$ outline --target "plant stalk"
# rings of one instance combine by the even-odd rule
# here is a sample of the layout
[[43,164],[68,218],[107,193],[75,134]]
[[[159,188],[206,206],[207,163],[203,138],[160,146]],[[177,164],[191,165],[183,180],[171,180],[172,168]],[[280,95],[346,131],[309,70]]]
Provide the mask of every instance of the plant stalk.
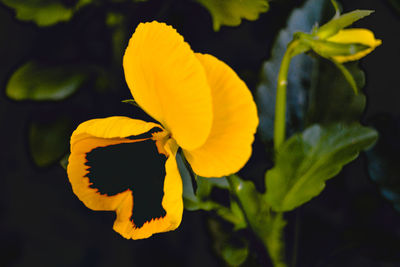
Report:
[[299,42],[298,40],[290,42],[282,60],[278,76],[277,86],[276,93],[275,114],[274,127],[274,148],[276,152],[285,139],[286,123],[286,99],[287,83],[288,83],[287,79],[291,58],[294,56],[293,53]]

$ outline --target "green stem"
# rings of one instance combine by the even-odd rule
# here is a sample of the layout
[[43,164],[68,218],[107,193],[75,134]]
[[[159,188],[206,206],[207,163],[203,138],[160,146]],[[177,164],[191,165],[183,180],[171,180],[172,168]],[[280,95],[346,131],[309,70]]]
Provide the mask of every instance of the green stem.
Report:
[[291,59],[293,56],[294,49],[296,48],[300,41],[297,40],[290,42],[287,49],[282,60],[278,76],[276,95],[275,111],[274,132],[274,147],[276,152],[280,145],[284,142],[285,138],[286,124],[286,100],[287,82],[287,78]]

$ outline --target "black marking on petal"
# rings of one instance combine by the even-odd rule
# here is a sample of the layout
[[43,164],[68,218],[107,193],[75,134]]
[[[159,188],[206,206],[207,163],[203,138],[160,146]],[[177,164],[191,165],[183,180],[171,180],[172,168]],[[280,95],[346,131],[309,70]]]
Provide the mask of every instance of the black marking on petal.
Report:
[[153,127],[152,129],[145,133],[138,135],[134,135],[126,137],[127,139],[131,140],[135,140],[151,138],[153,133],[160,132],[162,131],[162,129],[158,127]]
[[162,154],[158,153],[154,140],[146,140],[133,143],[125,143],[103,147],[99,147],[94,149],[86,155],[88,169],[89,173],[86,175],[92,183],[90,187],[98,189],[101,194],[114,195],[130,189],[132,193],[134,202],[131,219],[137,227],[141,227],[146,221],[150,221],[155,218],[163,217],[166,213],[161,204],[163,196],[163,186],[166,173],[165,168],[166,157]]

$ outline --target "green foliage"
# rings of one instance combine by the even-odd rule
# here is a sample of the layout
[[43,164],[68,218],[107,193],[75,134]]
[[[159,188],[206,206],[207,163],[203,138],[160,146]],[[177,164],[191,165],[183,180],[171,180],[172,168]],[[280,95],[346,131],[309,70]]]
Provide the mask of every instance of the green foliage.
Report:
[[[183,200],[185,209],[192,211],[198,210],[215,211],[220,216],[233,224],[235,230],[241,229],[246,227],[245,219],[241,210],[237,203],[231,201],[230,206],[226,207],[212,200],[210,196],[213,189],[215,187],[222,189],[227,190],[229,185],[225,177],[217,178],[204,178],[196,175],[192,172],[187,164],[185,164],[185,160],[179,152],[176,157],[178,168],[182,179],[183,187]],[[195,193],[193,187],[193,181],[195,181],[197,187]]]
[[236,175],[232,175],[228,177],[231,193],[236,198],[245,217],[253,231],[263,243],[267,249],[275,267],[282,267],[286,266],[284,263],[284,244],[282,234],[286,223],[281,214],[274,214],[270,212],[270,207],[263,195],[258,192],[252,181],[245,181]]
[[221,0],[217,1],[211,0],[196,0],[208,9],[211,14],[213,21],[213,27],[215,31],[218,31],[222,25],[233,26],[238,26],[241,22],[242,18],[249,20],[254,20],[258,19],[260,13],[267,12],[269,8],[269,4],[267,0]]
[[48,26],[53,25],[57,23],[70,20],[74,13],[78,8],[91,2],[91,0],[81,0],[74,6],[67,6],[60,0],[32,0],[28,1],[20,0],[1,0],[2,3],[15,10],[17,19],[24,21],[31,21],[35,22],[39,26]]
[[6,95],[14,100],[31,100],[38,101],[61,100],[73,94],[85,81],[87,77],[78,67],[65,65],[51,66],[44,65],[34,61],[30,61],[22,66],[14,72],[9,81],[6,88]]
[[240,247],[236,246],[233,244],[228,242],[222,249],[222,255],[226,262],[232,266],[238,266],[242,264],[246,259],[248,255],[249,251],[248,247],[246,246]]
[[225,261],[229,266],[239,266],[245,262],[248,256],[249,252],[248,241],[237,235],[236,233],[232,234],[222,223],[217,220],[210,218],[208,222],[209,228],[211,233],[213,237],[213,246],[216,251]]
[[334,35],[342,29],[367,16],[374,12],[375,11],[369,10],[354,10],[356,11],[349,12],[341,15],[341,16],[334,18],[327,23],[323,25],[316,30],[316,34],[319,38],[324,39],[328,38]]
[[[355,95],[354,89],[340,70],[332,63],[323,59],[316,61],[316,67],[314,70],[309,100],[307,116],[307,124],[310,125],[316,123],[328,124],[334,122],[353,122],[359,120],[365,108],[366,102],[365,95],[360,91]],[[358,62],[349,62],[344,65],[353,78],[357,88],[363,88],[365,83],[365,78],[364,73],[359,67]]]
[[36,165],[40,167],[45,167],[50,165],[60,160],[61,157],[65,154],[68,149],[69,142],[68,142],[71,132],[71,123],[69,119],[64,118],[56,121],[48,123],[32,122],[29,129],[29,144],[31,155]]
[[271,257],[272,263],[273,261],[275,267],[284,267],[285,265],[283,264],[284,260],[284,243],[283,230],[286,225],[286,221],[283,218],[283,214],[279,213],[268,217],[267,218],[264,237],[266,246]]
[[377,133],[373,129],[361,126],[357,124],[348,125],[338,124],[334,124],[326,127],[315,125],[306,129],[303,133],[294,135],[283,144],[277,152],[277,156],[274,168],[268,171],[265,178],[267,191],[264,197],[275,211],[289,211],[303,204],[319,194],[325,186],[325,181],[339,173],[343,166],[353,160],[358,156],[359,152],[371,146],[375,141],[377,137]]
[[70,154],[71,153],[67,153],[59,162],[61,166],[64,170],[67,170],[68,162]]
[[[324,5],[326,1],[314,0],[305,2],[307,3],[300,8],[295,9],[289,17],[286,28],[280,31],[272,49],[271,57],[268,61],[264,63],[262,70],[261,81],[256,91],[256,98],[260,119],[259,132],[262,138],[266,142],[272,140],[273,134],[273,128],[275,113],[276,85],[281,62],[287,46],[292,39],[294,34],[299,31],[308,32],[321,18]],[[286,120],[288,136],[303,128],[303,123],[305,115],[308,88],[311,83],[311,75],[313,68],[313,63],[311,58],[303,53],[292,58],[288,78],[287,107]]]

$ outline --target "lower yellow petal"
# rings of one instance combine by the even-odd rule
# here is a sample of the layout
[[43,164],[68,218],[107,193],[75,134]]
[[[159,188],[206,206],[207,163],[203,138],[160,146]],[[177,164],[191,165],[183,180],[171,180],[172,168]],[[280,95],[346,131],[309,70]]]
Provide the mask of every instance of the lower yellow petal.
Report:
[[[165,140],[168,136],[158,124],[145,122],[124,117],[110,117],[110,118],[90,120],[81,124],[74,132],[71,138],[71,153],[67,170],[68,176],[74,192],[81,201],[89,208],[94,210],[115,211],[117,215],[113,228],[124,237],[136,239],[145,238],[157,233],[172,230],[179,226],[183,210],[182,197],[182,188],[181,179],[176,166],[175,157],[177,146],[171,146],[169,141]],[[144,143],[147,142],[154,143],[153,151],[163,157],[167,156],[165,163],[165,177],[159,177],[163,180],[162,189],[164,193],[160,204],[165,212],[164,216],[152,219],[137,226],[132,219],[135,201],[135,195],[130,188],[123,188],[112,194],[102,192],[97,188],[98,184],[94,178],[93,166],[90,157],[95,149],[103,151],[111,146],[134,143]],[[114,185],[117,177],[110,177]],[[159,145],[167,143],[164,148],[160,149]],[[136,174],[140,177],[144,172]],[[144,153],[141,149],[140,156]],[[147,202],[143,205],[147,208]],[[130,166],[128,157],[128,166]],[[134,167],[131,172],[134,173]],[[99,174],[104,172],[96,172]]]
[[206,70],[208,81],[212,91],[213,108],[214,114],[212,128],[209,136],[204,145],[197,149],[193,150],[183,149],[184,154],[196,174],[205,177],[219,177],[237,172],[245,165],[251,155],[252,147],[251,147],[258,124],[258,118],[256,106],[252,96],[246,85],[229,66],[211,55],[203,54],[197,54],[198,58]]
[[335,35],[327,39],[328,41],[332,42],[349,44],[350,43],[356,43],[365,45],[371,47],[369,48],[350,56],[338,56],[332,57],[340,63],[357,60],[365,56],[374,50],[377,46],[381,45],[382,41],[378,39],[375,39],[373,32],[367,29],[350,28],[352,29],[347,29],[341,30]]

